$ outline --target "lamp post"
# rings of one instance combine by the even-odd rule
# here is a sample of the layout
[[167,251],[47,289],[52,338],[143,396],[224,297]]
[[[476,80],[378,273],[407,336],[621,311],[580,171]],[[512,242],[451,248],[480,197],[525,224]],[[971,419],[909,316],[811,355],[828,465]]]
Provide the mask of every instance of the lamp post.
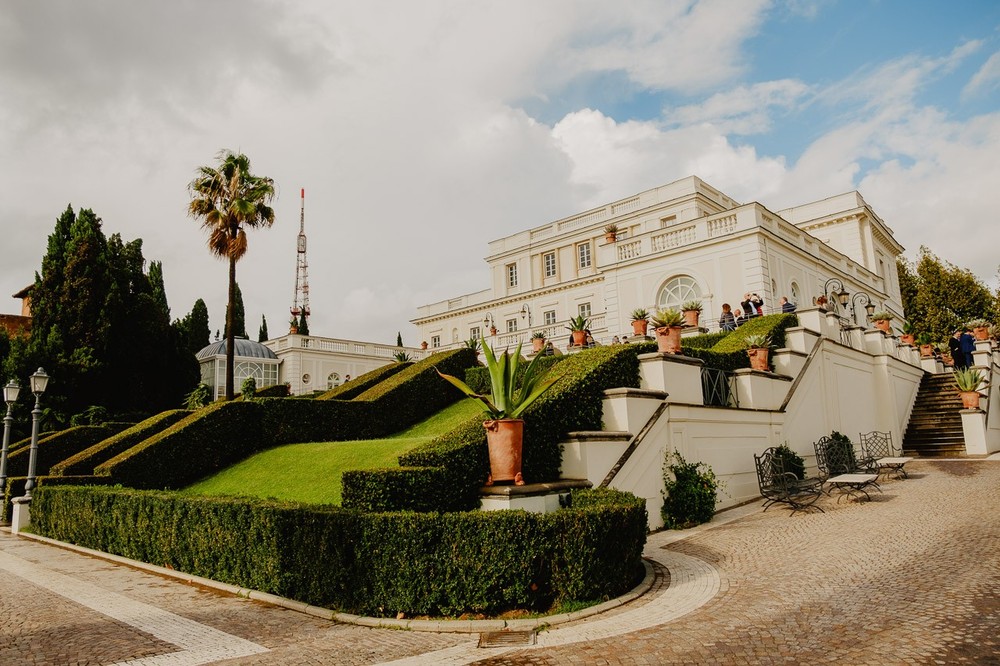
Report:
[[868,294],[862,291],[859,291],[852,296],[851,303],[851,310],[853,318],[857,323],[856,312],[856,307],[864,298],[864,309],[866,312],[866,323],[875,310],[875,306]]
[[4,418],[4,429],[2,447],[0,450],[0,496],[6,488],[7,472],[7,459],[10,441],[10,433],[13,420],[12,411],[13,407],[17,400],[20,391],[20,387],[16,380],[12,379],[3,387],[4,397],[7,407],[6,415]]
[[847,306],[850,298],[850,293],[846,290],[842,281],[838,278],[834,277],[826,281],[823,290],[824,295],[828,294],[836,298],[841,307]]
[[495,335],[496,328],[494,318],[492,314],[488,312],[484,317],[483,323],[485,329],[489,330],[491,335]]
[[531,318],[531,314],[532,315],[530,307],[526,302],[522,307],[521,312],[521,318],[527,320],[528,329],[532,326]]
[[41,367],[29,377],[30,388],[35,397],[35,405],[32,411],[32,430],[29,456],[28,475],[25,487],[25,498],[30,501],[32,489],[36,486],[36,466],[39,424],[41,413],[40,400],[47,387],[49,377]]

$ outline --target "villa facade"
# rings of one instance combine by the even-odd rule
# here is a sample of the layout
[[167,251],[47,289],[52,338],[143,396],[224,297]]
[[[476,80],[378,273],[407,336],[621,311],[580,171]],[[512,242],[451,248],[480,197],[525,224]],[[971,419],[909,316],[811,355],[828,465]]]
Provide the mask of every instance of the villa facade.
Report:
[[[422,306],[413,322],[430,348],[455,347],[470,337],[489,336],[501,346],[525,342],[538,330],[563,347],[568,319],[582,314],[591,320],[591,331],[597,341],[606,344],[616,335],[631,334],[630,313],[637,308],[679,307],[684,301],[699,300],[703,303],[702,325],[715,329],[723,302],[737,309],[745,292],[763,296],[766,312],[776,311],[782,295],[799,306],[812,306],[823,293],[857,323],[864,323],[866,303],[893,313],[899,323],[903,315],[895,258],[903,249],[889,228],[856,191],[774,212],[755,202],[742,204],[693,176],[491,242],[486,260],[489,267],[490,288]],[[851,296],[848,306],[840,306],[830,294],[846,290]],[[618,229],[615,240],[606,237],[605,227],[612,224]]]

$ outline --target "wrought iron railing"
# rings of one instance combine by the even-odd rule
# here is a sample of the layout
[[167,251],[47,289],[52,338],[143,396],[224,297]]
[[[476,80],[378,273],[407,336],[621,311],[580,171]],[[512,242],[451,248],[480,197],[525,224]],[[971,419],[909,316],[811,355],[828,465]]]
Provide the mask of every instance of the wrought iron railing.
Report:
[[702,391],[704,404],[708,406],[739,407],[739,400],[735,375],[716,368],[702,367],[701,372]]

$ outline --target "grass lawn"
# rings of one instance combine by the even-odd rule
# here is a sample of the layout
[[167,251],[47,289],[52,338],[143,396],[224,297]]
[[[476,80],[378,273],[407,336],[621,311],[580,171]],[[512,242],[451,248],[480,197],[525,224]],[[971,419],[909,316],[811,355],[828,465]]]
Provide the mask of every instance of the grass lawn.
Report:
[[463,399],[410,428],[385,439],[337,442],[300,443],[283,446],[259,453],[183,490],[186,495],[240,495],[323,504],[341,504],[341,475],[344,471],[398,466],[397,456],[449,431],[482,411],[474,401]]

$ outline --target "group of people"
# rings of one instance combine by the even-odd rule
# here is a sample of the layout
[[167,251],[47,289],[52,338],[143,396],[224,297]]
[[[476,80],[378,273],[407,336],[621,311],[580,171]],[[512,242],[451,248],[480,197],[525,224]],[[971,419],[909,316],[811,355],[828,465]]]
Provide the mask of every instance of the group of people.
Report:
[[953,336],[948,340],[949,348],[954,364],[956,370],[974,366],[972,352],[975,351],[975,343],[973,337],[967,328],[963,329],[955,329]]
[[[764,315],[764,301],[758,294],[749,292],[744,294],[743,299],[740,303],[740,308],[733,310],[728,302],[722,305],[722,313],[719,320],[719,328],[724,331],[732,331],[754,317]],[[796,305],[790,302],[786,297],[782,296],[779,303],[781,312],[789,313],[796,311]]]

